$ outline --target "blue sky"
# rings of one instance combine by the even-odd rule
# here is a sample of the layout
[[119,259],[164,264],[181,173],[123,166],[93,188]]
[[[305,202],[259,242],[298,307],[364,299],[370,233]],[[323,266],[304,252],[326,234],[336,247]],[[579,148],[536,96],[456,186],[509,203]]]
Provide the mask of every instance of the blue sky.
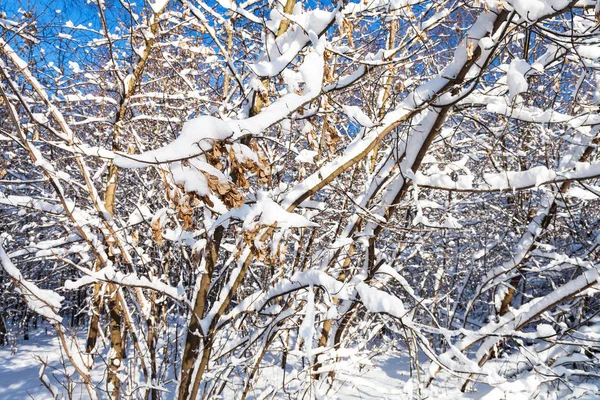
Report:
[[0,10],[6,13],[9,20],[19,20],[19,9],[26,10],[34,10],[35,14],[41,19],[37,22],[41,25],[49,23],[54,24],[63,23],[70,19],[74,24],[82,24],[86,25],[90,22],[97,23],[96,7],[94,3],[89,3],[85,0],[0,0]]

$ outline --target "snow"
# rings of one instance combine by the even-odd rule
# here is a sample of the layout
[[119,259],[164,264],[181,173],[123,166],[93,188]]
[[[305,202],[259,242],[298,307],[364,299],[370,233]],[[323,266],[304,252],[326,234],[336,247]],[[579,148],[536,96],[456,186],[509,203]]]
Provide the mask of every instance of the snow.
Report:
[[403,318],[407,312],[402,301],[398,297],[369,286],[365,283],[361,283],[356,286],[356,290],[360,297],[360,300],[368,311],[378,313],[386,313],[399,318]]
[[450,10],[448,9],[443,9],[425,21],[422,22],[420,28],[422,31],[426,30],[443,19],[450,15]]
[[119,271],[115,271],[113,266],[105,267],[98,271],[94,271],[81,267],[78,269],[85,274],[75,281],[67,280],[64,285],[64,289],[72,290],[98,282],[111,282],[118,283],[124,286],[128,286],[136,288],[142,288],[151,289],[159,293],[166,295],[183,304],[189,305],[182,287],[174,287],[167,284],[156,278],[150,279],[144,276],[137,276],[135,273],[125,274]]
[[416,179],[418,186],[435,188],[443,190],[450,190],[471,192],[484,191],[499,191],[520,190],[573,180],[582,180],[600,176],[600,162],[594,162],[590,163],[576,163],[574,168],[570,168],[562,170],[551,170],[544,166],[533,167],[524,171],[506,171],[498,173],[487,173],[483,174],[483,183],[476,185],[473,184],[474,175],[463,176],[455,181],[447,174],[442,172],[429,175],[425,175],[421,172],[417,172]]
[[[155,164],[159,164],[186,160],[200,156],[212,149],[216,141],[235,140],[245,135],[258,135],[274,124],[283,120],[292,112],[317,97],[321,92],[324,66],[323,55],[317,52],[312,52],[305,56],[299,72],[305,84],[303,95],[292,93],[283,96],[272,104],[264,108],[260,114],[246,119],[225,121],[211,116],[202,116],[188,121],[184,124],[181,134],[172,142],[160,148],[137,155],[119,154],[114,159],[114,163],[121,168],[140,168]],[[257,162],[256,155],[251,155],[252,151],[239,144],[233,144],[235,151]],[[184,176],[193,174],[188,170],[176,167],[182,182],[189,182]],[[201,182],[199,188],[202,193],[203,186]]]
[[324,62],[322,54],[315,52],[311,52],[305,57],[304,61],[300,67],[299,71],[305,83],[304,94],[309,94],[321,91],[322,79],[323,81]]
[[480,39],[479,43],[482,48],[486,50],[488,50],[492,48],[495,44],[495,42],[492,38],[488,37],[483,37],[485,38]]
[[319,36],[331,22],[335,18],[336,12],[329,12],[317,9],[312,11],[307,12],[296,15],[287,15],[286,17],[299,26],[300,29],[291,28],[284,34],[269,43],[265,58],[250,66],[251,68],[258,77],[271,77],[276,76],[287,67],[303,48],[310,42],[313,35]]
[[4,249],[4,237],[0,237],[0,263],[3,269],[13,281],[18,290],[20,291],[30,310],[44,317],[50,322],[54,324],[62,324],[62,318],[58,313],[61,308],[61,302],[65,299],[52,290],[41,289],[33,283],[25,279],[6,253]]
[[153,215],[148,206],[142,204],[138,204],[136,208],[129,216],[127,221],[127,225],[133,225],[137,224],[146,220],[150,220]]
[[[58,339],[54,336],[45,334],[43,330],[31,333],[29,341],[19,341],[16,353],[12,353],[10,346],[0,346],[0,398],[14,400],[46,400],[50,398],[48,390],[44,387],[39,379],[40,363],[38,357],[47,362],[49,366],[44,375],[48,376],[56,368],[56,376],[60,377],[60,352]],[[83,388],[79,385],[74,392],[75,398],[87,398]],[[56,380],[52,379],[54,387],[58,384]]]
[[[572,354],[577,341],[600,338],[596,325],[567,331],[575,307],[564,307],[558,320],[552,313],[557,305],[598,294],[598,272],[592,256],[600,240],[592,225],[572,236],[568,230],[595,199],[597,186],[571,185],[565,196],[576,197],[568,203],[554,186],[572,180],[590,180],[600,177],[600,161],[577,163],[585,149],[595,145],[600,119],[587,93],[599,55],[593,41],[579,34],[594,29],[592,11],[584,9],[570,20],[581,29],[554,49],[552,44],[534,64],[509,56],[518,55],[523,35],[515,30],[568,4],[562,0],[484,0],[483,10],[463,40],[452,40],[444,59],[455,49],[453,59],[436,75],[422,65],[435,65],[437,45],[423,53],[410,32],[401,47],[366,54],[367,50],[383,41],[347,47],[332,22],[370,20],[382,27],[391,20],[399,22],[401,37],[408,21],[417,34],[443,22],[448,33],[459,8],[430,7],[415,0],[377,0],[328,6],[332,11],[306,11],[299,1],[290,15],[283,15],[283,2],[275,2],[266,22],[255,15],[259,2],[218,0],[218,10],[199,0],[201,11],[186,3],[181,29],[203,27],[209,47],[191,49],[191,63],[230,67],[231,88],[219,101],[195,86],[202,81],[192,66],[179,72],[187,86],[176,93],[162,93],[157,81],[141,79],[155,90],[126,99],[132,115],[126,122],[137,145],[157,147],[145,127],[183,121],[202,112],[214,114],[189,120],[171,143],[137,155],[117,154],[97,147],[104,137],[100,129],[91,133],[97,143],[81,144],[69,127],[101,126],[114,123],[111,116],[75,116],[52,104],[24,61],[0,39],[3,52],[12,62],[6,73],[19,75],[36,93],[26,95],[23,108],[36,104],[24,119],[26,129],[34,126],[31,120],[46,121],[58,134],[33,143],[31,165],[47,175],[28,191],[14,181],[0,191],[1,210],[9,209],[10,229],[23,235],[10,255],[0,247],[0,263],[32,311],[37,311],[65,333],[59,312],[64,301],[56,292],[71,290],[83,294],[93,283],[116,283],[123,305],[129,341],[141,346],[120,373],[140,374],[136,363],[150,358],[145,341],[152,320],[146,294],[157,293],[156,303],[173,305],[164,312],[186,323],[201,279],[207,278],[211,236],[217,226],[226,227],[201,323],[199,335],[216,327],[212,355],[202,381],[210,384],[223,377],[222,398],[234,398],[241,382],[251,388],[254,398],[285,397],[281,392],[300,387],[307,398],[392,398],[532,397],[554,375],[569,382],[587,360],[585,352]],[[120,183],[120,205],[131,207],[109,216],[97,191],[112,159],[120,168],[139,168],[157,164],[169,183],[213,200],[217,206],[196,208],[197,231],[182,230],[173,205],[155,187],[154,172],[137,171]],[[228,167],[214,167],[206,156],[218,142],[227,155],[258,165],[266,155],[277,174],[272,185],[251,182],[243,207],[228,210],[214,198],[208,183],[231,184]],[[572,50],[570,58],[586,67],[567,77],[578,83],[568,90],[571,97],[581,94],[581,102],[540,102],[518,97],[529,90],[528,83],[553,77],[553,57]],[[252,55],[262,43],[266,51],[251,59],[229,59],[220,42],[235,17],[255,23],[264,37],[236,36]],[[79,271],[55,291],[45,290],[24,278],[40,256]],[[372,81],[392,75],[388,62],[414,72],[405,98],[368,92]],[[343,136],[336,152],[319,146],[317,128],[328,114],[333,124],[360,124],[359,135]],[[74,85],[51,101],[75,103],[71,107],[114,108],[117,100],[83,92],[85,85]],[[513,153],[511,128],[505,141],[498,135],[506,119],[528,122],[540,129]],[[59,221],[48,236],[39,235],[38,227],[22,227],[12,219],[14,207],[46,213],[41,222]],[[525,292],[502,317],[489,306],[502,304],[511,277],[528,273]],[[21,397],[19,377],[4,368],[4,358],[22,362],[0,350],[0,397]],[[247,118],[250,93],[266,90],[260,78],[272,77],[268,90],[269,100],[258,115]],[[494,202],[509,196],[476,192],[515,191],[536,188],[525,200],[530,216],[519,201],[504,209]],[[451,115],[457,111],[481,113],[475,125],[490,126],[490,135],[474,132]],[[435,377],[440,363],[449,368],[428,388],[418,375],[427,369],[425,355],[433,358],[429,371]],[[333,347],[340,319],[348,311],[354,316],[343,342]],[[68,59],[67,79],[99,79]],[[82,166],[80,172],[46,154],[46,148],[56,148]],[[485,357],[508,336],[514,337],[509,353],[488,361]],[[33,381],[52,384],[55,362],[46,372],[21,372]],[[171,37],[169,24],[179,23],[179,10],[162,18],[160,37]],[[540,26],[546,36],[537,38],[533,59],[557,33]],[[502,24],[497,18],[514,8],[525,20]],[[163,104],[178,117],[146,110],[145,103]],[[511,218],[509,226],[499,226],[485,206]],[[263,152],[259,155],[239,140],[254,135]],[[508,36],[516,39],[509,52],[491,53],[497,43],[506,43]],[[326,319],[334,319],[329,341],[319,342]],[[458,392],[467,377],[475,382],[476,394]],[[149,0],[154,14],[163,12],[169,0]],[[278,38],[274,34],[284,17],[292,21],[288,30]],[[337,379],[315,379],[313,365],[322,373],[334,372]],[[88,183],[86,158],[93,158],[94,179]],[[133,244],[132,224],[137,224],[143,244]],[[159,362],[176,371],[178,355]],[[149,189],[139,193],[123,182],[139,182]],[[279,368],[282,347],[288,348],[286,369]],[[168,332],[157,341],[184,344]],[[555,215],[553,231],[544,231],[542,222]],[[546,340],[565,340],[551,351],[545,351]],[[127,84],[133,82],[134,71],[119,69]],[[531,143],[550,144],[549,152],[527,147]],[[374,31],[357,28],[357,43]],[[185,50],[183,37],[165,46]],[[425,151],[432,150],[424,160],[429,170],[417,171]],[[151,233],[169,241],[155,248]],[[595,386],[591,382],[574,387],[573,394]],[[463,191],[467,194],[441,193],[423,188]],[[61,351],[77,351],[75,338]],[[286,169],[289,165],[310,173],[306,176]],[[403,339],[415,345],[407,356]],[[462,325],[458,314],[469,300]],[[248,373],[254,366],[259,373],[256,382]],[[168,50],[160,49],[166,63],[171,63]],[[331,68],[324,86],[325,59]],[[109,93],[119,88],[110,85],[97,93]],[[85,371],[81,357],[71,363]],[[433,357],[441,347],[449,351],[438,358]],[[4,388],[5,375],[16,382]],[[374,163],[365,162],[377,147]],[[403,59],[414,51],[418,61]],[[91,266],[96,255],[103,267]],[[103,369],[105,353],[95,367]],[[560,27],[563,15],[551,21]],[[472,59],[479,45],[482,57]],[[195,106],[180,106],[192,98]],[[535,158],[517,162],[533,153]]]
[[56,204],[43,200],[34,198],[27,196],[21,196],[9,195],[7,196],[0,192],[0,204],[16,207],[23,207],[45,212],[49,213],[60,214],[64,214],[64,209],[61,204]]
[[299,152],[300,153],[296,156],[295,161],[303,163],[314,164],[314,159],[318,154],[316,151],[304,149]]
[[165,8],[169,2],[169,0],[152,0],[154,1],[149,3],[155,15],[156,14],[160,14]]
[[243,312],[254,311],[260,310],[272,299],[284,294],[300,288],[311,287],[318,287],[322,288],[327,296],[340,299],[350,299],[350,289],[341,282],[324,272],[316,270],[307,270],[307,271],[295,273],[290,279],[285,279],[281,280],[275,284],[267,291],[258,291],[245,297],[241,302],[222,318],[221,325]]
[[300,324],[298,335],[302,339],[306,354],[308,359],[312,361],[313,357],[313,338],[315,334],[314,323],[315,325],[315,297],[314,292],[312,286],[310,286],[308,292],[308,296],[304,313],[304,318],[301,325]]
[[245,204],[239,209],[233,209],[223,215],[216,221],[211,230],[222,224],[230,218],[238,219],[243,221],[242,228],[245,231],[251,231],[261,226],[275,226],[284,229],[306,227],[317,227],[318,225],[310,221],[305,217],[299,214],[288,212],[279,204],[272,200],[266,192],[259,191],[255,203],[251,205]]
[[374,124],[371,120],[359,107],[355,106],[344,105],[342,107],[345,114],[352,120],[356,122],[363,127],[370,128],[374,126]]
[[122,168],[137,168],[146,167],[149,165],[179,161],[199,156],[205,152],[211,150],[216,141],[222,141],[233,137],[234,132],[230,125],[223,121],[217,118],[209,116],[202,116],[186,122],[179,137],[170,143],[160,148],[137,155],[132,155],[120,154],[115,157],[114,164]]
[[[257,165],[262,165],[256,153],[247,146],[243,144],[235,142],[230,146],[228,146],[228,149],[231,149],[235,154],[237,160],[241,163],[245,163],[246,161],[250,161]],[[225,176],[218,170],[210,165],[205,164],[213,169],[211,170],[205,169],[205,171],[210,173],[216,176],[222,176],[226,180]]]
[[584,45],[577,47],[577,52],[580,56],[585,57],[591,59],[599,59],[600,57],[600,47],[596,45]]
[[556,335],[556,332],[552,326],[548,324],[540,324],[536,327],[536,331],[539,337],[547,338],[551,338],[551,337]]
[[69,61],[68,64],[69,68],[75,73],[78,73],[82,72],[81,68],[80,68],[79,64],[73,61]]
[[194,192],[201,197],[211,195],[211,191],[208,186],[208,181],[203,173],[199,170],[190,166],[185,166],[180,162],[175,162],[169,167],[175,184],[183,186],[186,193]]
[[519,94],[528,91],[528,85],[526,77],[527,72],[531,69],[530,65],[525,61],[521,59],[513,59],[510,64],[507,74],[507,82],[509,89],[509,98],[511,101]]
[[[294,71],[290,69],[284,69],[281,76],[285,83],[286,84],[288,93],[293,93],[300,89],[300,84],[302,81],[302,75],[298,72]],[[254,90],[264,88],[261,84],[255,85],[251,84]]]
[[456,218],[449,214],[447,214],[445,218],[444,227],[446,227],[450,229],[458,229],[462,228],[462,226]]
[[587,133],[586,129],[600,123],[600,116],[594,113],[582,113],[576,116],[565,114],[558,110],[548,109],[542,109],[537,107],[520,104],[516,107],[512,107],[511,103],[505,98],[501,96],[484,95],[479,93],[475,93],[462,100],[461,104],[480,105],[485,106],[488,112],[499,114],[511,118],[528,122],[537,123],[564,123],[577,130]]
[[547,15],[552,13],[556,10],[561,10],[568,6],[570,0],[548,0],[544,1],[540,0],[511,0],[509,3],[521,17],[529,21],[535,21]]
[[[582,292],[588,288],[596,284],[599,277],[598,270],[594,269],[585,272],[545,296],[535,299],[525,304],[518,309],[510,312],[500,317],[498,321],[490,322],[478,331],[467,336],[455,345],[459,351],[465,350],[478,342],[483,338],[487,338],[477,352],[477,358],[481,359],[491,348],[502,340],[502,336],[518,335],[520,331],[546,310],[557,304],[562,300]],[[547,327],[541,326],[540,331],[536,333],[534,337],[547,334],[551,336],[554,331],[552,327]],[[456,355],[454,351],[451,351],[446,354]],[[527,338],[527,335],[520,334]]]

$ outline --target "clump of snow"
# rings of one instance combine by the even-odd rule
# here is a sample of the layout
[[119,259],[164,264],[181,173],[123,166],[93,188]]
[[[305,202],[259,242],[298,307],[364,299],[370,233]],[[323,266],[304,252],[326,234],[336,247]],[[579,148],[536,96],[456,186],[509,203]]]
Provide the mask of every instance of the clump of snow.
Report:
[[156,0],[152,3],[150,3],[150,5],[154,13],[157,14],[161,13],[165,8],[167,5],[169,1],[170,0]]
[[600,47],[596,45],[583,45],[578,47],[577,48],[577,52],[580,56],[591,59],[596,59],[600,58]]
[[444,224],[444,228],[445,227],[452,229],[458,229],[462,228],[462,226],[456,218],[449,214],[447,214],[446,217]]
[[275,202],[264,192],[259,192],[256,203],[253,205],[245,216],[243,226],[244,230],[252,230],[258,225],[275,225],[283,228],[298,227],[317,227],[318,225],[310,221],[304,216],[297,214],[288,212]]
[[314,164],[314,157],[318,154],[316,151],[304,149],[299,152],[295,159],[298,162],[313,164]]
[[481,47],[485,50],[487,50],[491,49],[495,45],[495,41],[491,38],[486,36],[478,41]]
[[302,75],[299,73],[290,69],[286,69],[281,73],[281,77],[282,77],[287,87],[288,93],[293,93],[300,89],[300,83],[302,80]]
[[403,317],[406,311],[402,301],[397,297],[372,287],[364,283],[361,283],[356,286],[356,290],[360,297],[362,304],[371,312],[381,312],[389,314],[399,318]]
[[[253,151],[247,146],[243,144],[239,143],[234,143],[230,146],[227,146],[228,150],[232,150],[235,154],[236,159],[240,162],[243,163],[249,160],[250,161],[257,165],[261,164],[257,154]],[[216,175],[215,172],[211,174]]]
[[[298,29],[293,26],[283,35],[275,39],[267,38],[267,48],[266,55],[261,58],[262,59],[250,67],[260,77],[276,76],[288,66],[305,46],[312,41],[314,45],[318,40],[318,36],[326,29],[337,14],[336,12],[329,12],[318,9],[302,13],[300,7],[294,10],[294,15],[284,16],[300,28]],[[271,19],[277,19],[280,12],[271,12]],[[321,50],[319,45],[317,44],[316,50]]]
[[68,65],[71,70],[75,73],[79,73],[82,71],[78,63],[77,63],[73,61],[68,61]]
[[261,226],[272,226],[286,229],[290,228],[309,227],[318,227],[318,225],[312,222],[302,215],[286,211],[283,207],[271,199],[266,192],[260,191],[257,194],[257,201],[253,204],[244,204],[240,209],[232,209],[222,215],[212,226],[211,230],[220,225],[226,224],[229,219],[243,220],[242,229],[245,231],[251,231]]
[[311,284],[311,286],[308,295],[305,312],[305,316],[299,329],[299,337],[303,339],[304,343],[304,346],[308,360],[312,363],[313,357],[312,358],[313,347],[313,343],[312,343],[315,332],[315,311],[314,292]]
[[211,149],[214,145],[215,141],[220,141],[233,137],[234,131],[230,125],[220,119],[210,116],[202,116],[186,122],[179,137],[172,142],[160,148],[137,155],[132,155],[120,154],[115,157],[114,163],[121,168],[139,168],[148,166],[150,164],[157,164],[178,161],[198,156]]
[[507,74],[507,82],[509,89],[509,98],[511,101],[519,94],[527,91],[528,85],[526,75],[530,68],[529,64],[525,61],[521,59],[514,59],[509,66]]
[[342,108],[344,112],[350,119],[355,121],[359,124],[364,127],[370,128],[374,126],[374,124],[371,120],[359,107],[355,106],[344,105]]
[[536,20],[539,16],[544,14],[545,6],[544,2],[539,0],[512,0],[511,3],[517,13],[522,17],[527,19],[531,21]]
[[539,337],[543,337],[546,338],[551,337],[556,335],[556,332],[552,326],[548,324],[539,324],[536,328],[537,333]]
[[551,14],[558,10],[563,9],[569,5],[569,0],[548,0],[544,1],[540,0],[511,0],[509,3],[521,17],[529,21],[535,21],[549,14]]
[[194,168],[185,166],[180,162],[176,162],[170,168],[175,184],[183,186],[186,193],[195,192],[199,197],[208,196],[211,192],[208,186],[208,181],[202,172]]
[[324,63],[323,56],[316,52],[311,52],[306,56],[302,65],[300,66],[299,71],[302,76],[305,83],[305,87],[304,94],[320,92],[323,79],[324,69]]

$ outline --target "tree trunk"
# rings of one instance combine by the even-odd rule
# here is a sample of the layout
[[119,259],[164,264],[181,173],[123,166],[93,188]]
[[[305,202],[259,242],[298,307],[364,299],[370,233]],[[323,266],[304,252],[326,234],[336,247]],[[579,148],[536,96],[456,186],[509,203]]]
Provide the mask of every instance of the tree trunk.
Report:
[[111,399],[115,400],[120,398],[120,390],[121,382],[118,373],[122,366],[123,359],[122,324],[122,309],[117,297],[118,296],[117,289],[114,285],[109,284],[108,302],[107,305],[109,310],[110,326],[111,350],[109,360],[108,383],[108,392],[110,393]]

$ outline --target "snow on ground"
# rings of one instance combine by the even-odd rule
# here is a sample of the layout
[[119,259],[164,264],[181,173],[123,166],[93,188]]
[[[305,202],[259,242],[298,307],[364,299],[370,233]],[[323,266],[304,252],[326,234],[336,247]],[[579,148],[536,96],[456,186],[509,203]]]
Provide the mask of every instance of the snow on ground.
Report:
[[[32,334],[29,341],[19,340],[16,353],[12,355],[11,346],[0,347],[0,399],[21,400],[45,400],[50,398],[49,393],[39,380],[40,363],[36,357],[40,357],[49,363],[45,373],[56,387],[57,381],[51,377],[52,372],[63,378],[63,370],[60,361],[60,351],[57,338],[50,333],[39,331]],[[408,360],[405,355],[395,354],[377,357],[371,360],[374,366],[363,366],[360,371],[351,369],[339,371],[336,378],[339,385],[324,398],[329,399],[351,400],[358,399],[410,399],[419,397],[413,396],[417,384],[415,380],[410,378]],[[455,385],[448,386],[435,386],[431,389],[437,399],[478,398],[483,393],[460,393]],[[88,398],[80,389],[75,391],[73,398],[77,400]],[[262,397],[257,392],[254,397]]]
[[[46,370],[46,374],[54,385],[58,385],[51,375],[53,372],[63,378],[60,351],[57,338],[50,332],[46,333],[42,330],[31,334],[30,341],[24,341],[20,338],[16,348],[16,353],[12,354],[11,346],[0,346],[0,399],[21,400],[29,399],[44,400],[50,398],[49,391],[40,383],[39,374],[41,365],[36,356],[48,361],[49,366]],[[412,384],[409,379],[407,358],[398,356],[384,356],[374,360],[376,367],[365,367],[357,374],[342,371],[337,378],[341,384],[341,388],[329,394],[328,399],[386,399],[411,398],[406,394],[411,392]],[[86,394],[76,390],[74,399],[80,399],[87,398]]]
[[[42,330],[30,333],[30,340],[26,341],[19,338],[14,355],[12,346],[0,346],[0,399],[14,400],[29,399],[46,399],[51,398],[49,392],[42,384],[39,378],[41,364],[35,357],[39,357],[43,360],[47,361],[49,365],[45,372],[48,377],[54,369],[62,370],[60,351],[58,345],[58,339],[53,335]],[[56,381],[50,377],[51,382],[56,385]]]
[[[475,386],[475,391],[464,393],[460,392],[462,381],[440,374],[428,389],[421,385],[420,395],[416,376],[411,378],[408,358],[405,352],[395,352],[371,358],[367,355],[360,357],[336,371],[336,384],[325,396],[324,393],[329,385],[325,383],[316,389],[316,398],[332,400],[409,399],[429,398],[439,400],[462,399],[500,399],[490,386],[480,383]],[[64,369],[60,361],[61,355],[57,339],[51,332],[41,329],[32,333],[28,342],[19,338],[14,355],[12,346],[0,346],[0,400],[44,400],[52,398],[39,379],[40,365],[38,357],[47,361],[48,365],[45,374],[53,385],[58,388],[62,396],[66,396],[66,390],[59,385],[53,375],[64,381]],[[276,399],[289,398],[286,390],[281,390],[280,384],[284,377],[283,372],[279,367],[269,366],[269,373],[262,375],[269,378],[256,384],[256,390],[249,393],[249,399],[270,398],[274,394]],[[76,385],[73,395],[73,400],[88,399],[83,386]],[[513,388],[512,394],[525,396],[533,388]],[[292,393],[297,393],[299,381],[292,379],[287,389]],[[425,366],[426,357],[421,356],[419,361]],[[235,392],[230,393],[225,398],[236,398]],[[521,384],[520,379],[513,383]],[[165,399],[171,399],[167,393]],[[286,381],[290,378],[287,374]],[[274,387],[277,393],[273,393]],[[314,398],[309,394],[308,398]]]
[[341,387],[339,391],[335,392],[334,397],[340,399],[369,399],[373,398],[386,399],[409,399],[413,389],[412,381],[409,376],[409,372],[408,359],[404,357],[385,356],[372,361],[377,365],[374,367],[365,367],[361,374],[356,374],[340,373],[338,377],[341,383]]

